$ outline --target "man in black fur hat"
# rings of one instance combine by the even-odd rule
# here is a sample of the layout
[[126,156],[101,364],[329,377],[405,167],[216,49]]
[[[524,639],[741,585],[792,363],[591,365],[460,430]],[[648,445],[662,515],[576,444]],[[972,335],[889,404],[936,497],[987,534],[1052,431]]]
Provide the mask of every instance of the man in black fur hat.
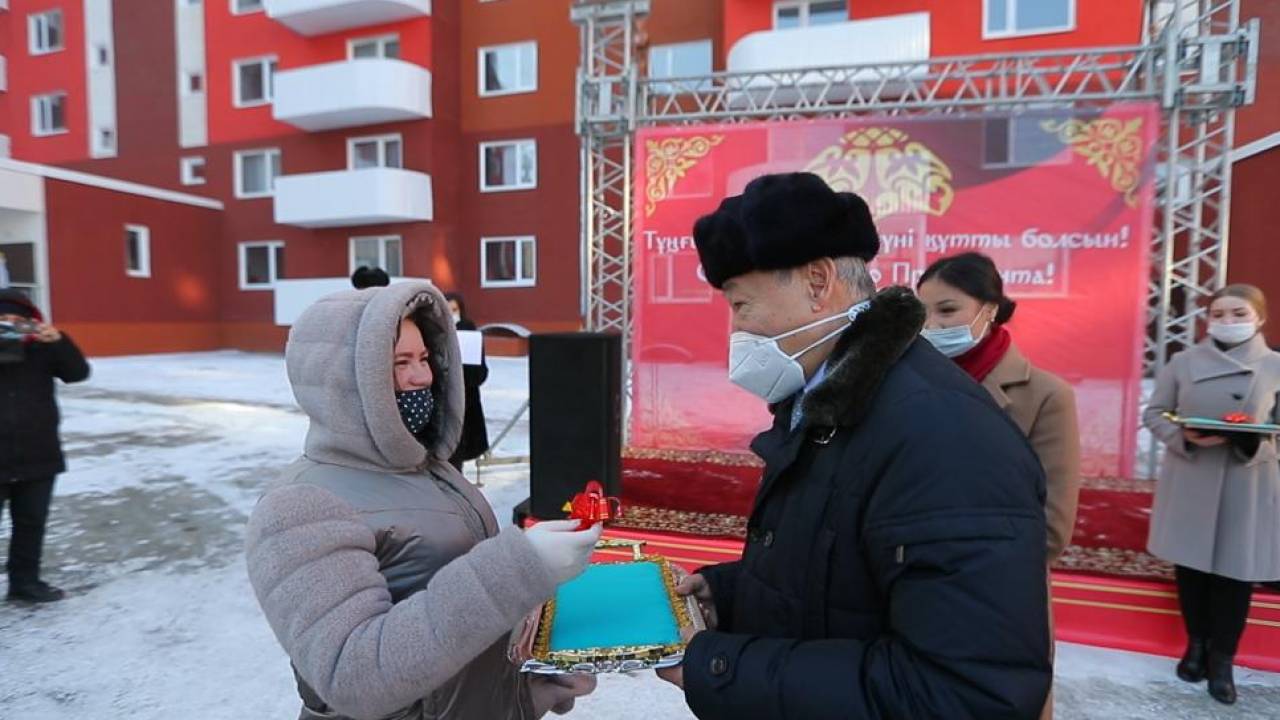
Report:
[[693,636],[682,665],[659,673],[684,689],[689,706],[702,720],[768,718],[1036,719],[1043,708],[1051,677],[1044,554],[1043,472],[1022,434],[977,383],[919,337],[926,311],[906,288],[891,288],[877,294],[866,265],[878,253],[879,239],[866,203],[854,193],[835,193],[815,174],[798,173],[760,177],[695,224],[694,237],[706,276],[733,308],[729,379],[769,403],[776,420],[750,446],[766,463],[741,560],[705,568],[680,584],[679,592],[698,598],[710,629]]

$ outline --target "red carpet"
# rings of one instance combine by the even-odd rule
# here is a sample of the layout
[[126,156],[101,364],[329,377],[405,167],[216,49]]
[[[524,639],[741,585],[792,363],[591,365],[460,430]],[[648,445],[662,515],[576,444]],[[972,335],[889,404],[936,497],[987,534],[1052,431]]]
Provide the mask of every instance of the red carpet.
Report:
[[[1154,483],[1123,479],[1097,478],[1084,481],[1073,542],[1053,571],[1056,634],[1060,640],[1179,657],[1185,644],[1170,565],[1144,552]],[[623,499],[626,513],[606,534],[611,538],[645,540],[648,551],[667,556],[688,569],[739,558],[746,524],[762,468],[755,456],[642,451],[630,450],[624,460]],[[1260,590],[1256,595],[1238,659],[1240,665],[1280,672],[1280,594]],[[626,550],[605,550],[602,558],[630,555]]]

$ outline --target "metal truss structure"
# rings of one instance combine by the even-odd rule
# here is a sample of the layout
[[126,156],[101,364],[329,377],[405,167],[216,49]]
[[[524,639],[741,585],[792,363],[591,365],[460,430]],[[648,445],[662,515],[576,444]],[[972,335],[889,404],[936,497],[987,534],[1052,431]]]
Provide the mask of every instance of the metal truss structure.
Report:
[[1157,211],[1153,227],[1145,367],[1150,375],[1160,370],[1171,353],[1194,342],[1201,302],[1225,282],[1235,107],[1253,102],[1258,50],[1258,22],[1240,23],[1239,0],[1147,0],[1144,44],[1135,45],[758,72],[723,72],[697,77],[652,79],[641,76],[637,45],[650,4],[648,0],[575,0],[570,15],[580,27],[582,56],[577,81],[576,122],[582,145],[582,188],[585,306],[588,329],[623,334],[625,358],[630,354],[632,285],[633,147],[635,130],[650,126],[854,116],[947,116],[1053,108],[1100,108],[1116,102],[1150,100],[1161,103],[1162,123],[1157,153]]

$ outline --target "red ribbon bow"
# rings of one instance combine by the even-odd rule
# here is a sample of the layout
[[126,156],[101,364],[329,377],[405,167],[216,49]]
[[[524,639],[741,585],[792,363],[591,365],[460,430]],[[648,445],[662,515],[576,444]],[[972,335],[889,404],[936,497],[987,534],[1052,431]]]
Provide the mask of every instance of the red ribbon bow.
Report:
[[1240,412],[1226,413],[1221,419],[1225,422],[1235,424],[1250,424],[1254,423],[1254,419],[1248,414]]
[[605,495],[602,485],[597,481],[592,480],[588,482],[584,491],[574,496],[569,504],[569,519],[576,519],[580,521],[579,531],[588,529],[597,523],[622,517],[621,501],[617,498]]

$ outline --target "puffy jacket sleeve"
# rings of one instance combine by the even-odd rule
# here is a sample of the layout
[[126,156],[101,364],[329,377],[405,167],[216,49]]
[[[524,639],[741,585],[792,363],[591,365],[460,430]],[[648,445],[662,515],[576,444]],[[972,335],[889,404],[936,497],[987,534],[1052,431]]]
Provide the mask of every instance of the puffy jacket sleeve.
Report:
[[1143,413],[1143,423],[1168,450],[1184,457],[1190,457],[1192,450],[1183,437],[1181,427],[1164,417],[1165,412],[1177,412],[1177,399],[1178,391],[1177,376],[1181,355],[1175,355],[1170,362],[1165,365],[1158,374],[1155,387],[1148,404]]
[[375,534],[342,499],[323,489],[299,483],[274,489],[262,498],[250,519],[247,536],[247,564],[252,587],[274,633],[300,675],[326,703],[344,715],[359,720],[384,717],[423,698],[511,630],[523,616],[554,591],[540,560],[519,529],[512,527],[476,546],[439,570],[424,589],[394,605],[375,555]]
[[82,352],[69,336],[64,333],[60,339],[50,345],[52,365],[52,374],[67,383],[74,383],[86,380],[90,374],[90,367]]
[[[999,410],[968,395],[952,394],[945,399],[907,401],[893,420],[905,429],[939,417],[949,417],[947,428],[901,433],[877,474],[858,542],[885,602],[885,630],[875,638],[806,640],[704,632],[693,638],[684,660],[686,700],[701,719],[807,718],[993,720],[1034,720],[1042,710],[1051,679],[1044,553],[1046,532],[1038,492],[1043,485],[1042,469],[1018,432],[999,416]],[[970,412],[942,409],[937,402],[968,404]]]

